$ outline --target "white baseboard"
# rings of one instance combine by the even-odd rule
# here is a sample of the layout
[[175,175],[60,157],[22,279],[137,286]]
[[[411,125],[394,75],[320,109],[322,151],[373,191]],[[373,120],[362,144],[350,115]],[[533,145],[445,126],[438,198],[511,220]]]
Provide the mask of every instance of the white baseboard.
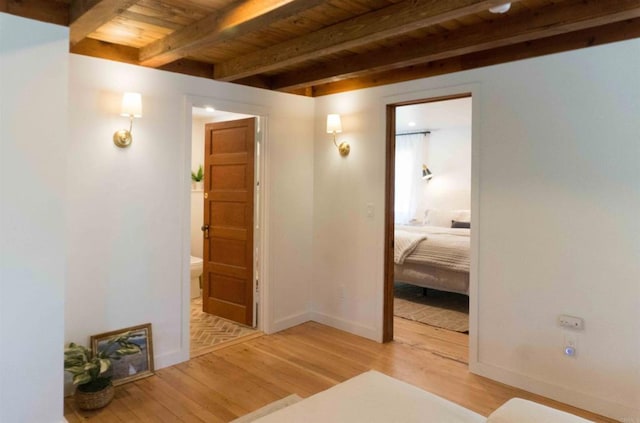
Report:
[[182,349],[159,355],[154,355],[154,366],[155,370],[157,370],[174,365],[179,363],[184,362],[189,360],[189,350],[185,351]]
[[539,380],[501,368],[491,365],[477,362],[479,363],[470,363],[469,369],[472,373],[549,398],[626,423],[635,423],[640,422],[640,409],[636,409],[620,404],[598,398]]
[[311,312],[311,320],[363,337],[370,339],[377,342],[381,341],[381,335],[377,329],[361,325],[356,323],[332,316],[319,312]]
[[275,333],[306,322],[312,320],[311,313],[307,312],[303,312],[288,316],[284,318],[276,320],[270,327],[270,333]]

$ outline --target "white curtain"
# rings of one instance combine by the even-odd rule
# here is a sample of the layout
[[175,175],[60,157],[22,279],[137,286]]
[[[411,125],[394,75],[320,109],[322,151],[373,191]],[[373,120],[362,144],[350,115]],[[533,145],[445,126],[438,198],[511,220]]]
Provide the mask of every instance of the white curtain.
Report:
[[408,223],[412,218],[422,218],[422,216],[417,216],[417,207],[419,196],[422,192],[422,185],[421,174],[424,154],[425,134],[415,134],[411,135],[400,135],[396,137],[395,178],[395,223],[400,224]]

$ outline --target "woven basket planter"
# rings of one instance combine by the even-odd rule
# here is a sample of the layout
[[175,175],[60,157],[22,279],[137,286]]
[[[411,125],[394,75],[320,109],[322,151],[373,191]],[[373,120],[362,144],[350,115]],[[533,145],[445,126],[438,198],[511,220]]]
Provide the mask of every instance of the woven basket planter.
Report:
[[115,390],[112,384],[110,383],[103,389],[96,392],[83,392],[78,389],[75,392],[75,400],[78,408],[85,410],[93,410],[101,408],[109,404],[112,400],[114,396]]

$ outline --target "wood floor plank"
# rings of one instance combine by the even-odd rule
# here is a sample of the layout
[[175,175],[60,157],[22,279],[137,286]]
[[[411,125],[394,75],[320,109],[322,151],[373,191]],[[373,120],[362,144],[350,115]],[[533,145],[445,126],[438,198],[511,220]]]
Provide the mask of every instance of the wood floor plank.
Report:
[[209,412],[215,416],[215,419],[209,420],[213,423],[230,421],[242,414],[244,410],[242,409],[233,402],[226,399],[210,389],[205,385],[187,376],[177,368],[181,365],[163,369],[154,376],[160,378],[173,387],[182,392],[194,401],[202,406]]
[[68,423],[80,423],[85,420],[83,419],[74,412],[73,401],[74,400],[70,397],[71,398],[65,398],[64,405],[64,414]]
[[333,333],[329,333],[320,326],[310,325],[305,327],[300,326],[292,328],[286,333],[290,338],[303,343],[311,348],[340,355],[345,358],[362,362],[363,360],[367,362],[375,360],[384,350],[383,344],[361,338],[357,338],[362,342],[349,342],[349,338],[342,338],[343,332],[339,334]]
[[398,337],[421,338],[425,336],[431,339],[438,339],[462,347],[466,350],[468,347],[468,334],[448,330],[424,324],[416,324],[416,322],[402,318],[396,318],[394,321],[395,329],[396,327],[399,331],[398,335],[393,339],[397,341]]
[[220,351],[218,355],[234,365],[241,366],[264,379],[269,379],[285,390],[289,394],[296,394],[304,398],[331,387],[334,383],[327,380],[307,371],[301,371],[300,366],[295,366],[285,360],[273,355],[267,355],[252,347],[245,347],[232,350]]
[[136,415],[126,406],[126,398],[129,394],[126,390],[117,387],[115,397],[113,403],[104,409],[104,410],[108,409],[112,410],[116,419],[112,420],[114,422],[123,422],[136,421],[137,419]]
[[216,421],[217,417],[212,413],[191,398],[175,388],[164,380],[158,377],[145,378],[137,385],[151,397],[167,406],[183,421],[189,423]]
[[264,337],[256,341],[256,349],[282,357],[302,367],[324,376],[336,382],[341,382],[368,370],[367,366],[337,354],[313,349],[293,337],[278,336],[277,334],[267,341]]
[[178,365],[157,371],[154,376],[117,387],[114,401],[107,407],[96,412],[78,411],[71,397],[65,400],[65,416],[70,423],[89,421],[99,423],[177,422],[186,423],[218,423],[227,422],[276,400],[295,393],[303,397],[312,395],[368,370],[376,370],[441,396],[486,416],[509,399],[518,396],[568,411],[599,423],[615,421],[472,374],[468,370],[468,336],[427,326],[403,319],[396,319],[395,342],[381,344],[314,322],[309,322],[273,335],[263,336],[225,347]]
[[[212,390],[218,393],[230,401],[234,402],[241,407],[240,415],[289,395],[287,391],[279,387],[270,380],[261,378],[240,367],[229,362],[220,356],[206,355],[189,363],[185,370],[185,374],[206,384]],[[218,376],[224,374],[224,379]]]
[[135,385],[131,384],[132,385],[122,385],[121,389],[124,393],[121,398],[120,401],[132,414],[136,420],[145,423],[160,422],[164,423],[169,422],[175,422],[167,412],[167,415],[162,415],[158,408],[159,403],[156,401],[146,399],[135,390]]
[[162,423],[175,423],[185,421],[176,415],[172,408],[167,406],[165,402],[157,400],[157,397],[148,395],[146,391],[142,390],[140,387],[141,384],[131,384],[126,388],[131,394],[131,400],[142,405],[141,410],[155,422]]

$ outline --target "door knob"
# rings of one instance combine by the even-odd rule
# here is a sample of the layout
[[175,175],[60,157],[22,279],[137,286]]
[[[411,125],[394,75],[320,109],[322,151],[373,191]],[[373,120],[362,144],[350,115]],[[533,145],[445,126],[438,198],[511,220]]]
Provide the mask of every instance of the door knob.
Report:
[[208,239],[209,237],[209,225],[207,224],[205,224],[201,226],[201,229],[204,234],[204,238]]

